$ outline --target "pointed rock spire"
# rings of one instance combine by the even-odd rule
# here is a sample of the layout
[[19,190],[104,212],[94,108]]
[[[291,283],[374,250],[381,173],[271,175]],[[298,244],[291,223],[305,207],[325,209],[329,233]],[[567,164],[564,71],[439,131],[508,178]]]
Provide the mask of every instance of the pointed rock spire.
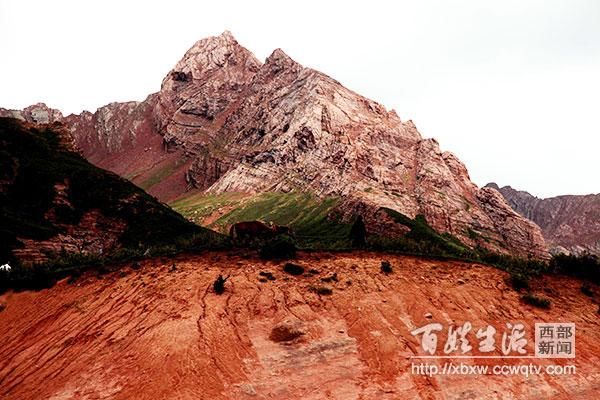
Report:
[[[228,64],[244,67],[255,72],[261,65],[260,61],[248,50],[240,45],[230,31],[224,31],[221,35],[206,38],[198,41],[187,51],[182,59],[178,62],[173,71],[179,73],[188,74],[189,78],[200,79],[204,73],[210,70],[223,67]],[[184,78],[183,74],[180,78]]]
[[272,75],[277,73],[283,70],[290,70],[296,72],[300,71],[303,67],[286,54],[284,51],[277,47],[272,53],[265,61],[262,71],[267,72]]

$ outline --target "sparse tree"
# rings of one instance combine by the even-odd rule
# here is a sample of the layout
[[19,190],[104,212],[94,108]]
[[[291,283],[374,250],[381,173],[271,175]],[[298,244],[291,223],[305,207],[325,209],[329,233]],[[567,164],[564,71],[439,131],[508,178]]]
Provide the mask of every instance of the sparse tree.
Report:
[[220,295],[224,293],[225,289],[225,283],[229,277],[230,276],[224,277],[220,274],[219,275],[213,284],[213,289],[216,294]]
[[366,228],[362,216],[359,215],[355,221],[351,228],[350,235],[352,242],[352,246],[355,248],[364,248],[366,245]]

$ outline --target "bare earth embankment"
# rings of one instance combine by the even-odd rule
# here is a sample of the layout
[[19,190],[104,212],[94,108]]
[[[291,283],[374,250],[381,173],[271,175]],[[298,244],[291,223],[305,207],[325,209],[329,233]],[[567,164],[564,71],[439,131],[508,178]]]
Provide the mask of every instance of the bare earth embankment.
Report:
[[[570,278],[546,277],[535,288],[553,301],[549,311],[524,304],[517,293],[505,284],[506,273],[489,267],[460,262],[443,262],[370,253],[326,254],[303,254],[297,263],[320,272],[296,277],[282,272],[282,263],[268,262],[216,253],[146,261],[137,271],[129,268],[99,277],[86,275],[74,283],[60,282],[54,288],[37,292],[10,293],[0,296],[0,303],[7,305],[0,315],[0,399],[437,399],[524,398],[591,399],[600,397],[600,317],[597,304],[580,292],[581,283]],[[505,323],[525,323],[529,354],[533,354],[533,330],[535,322],[573,322],[577,325],[575,360],[455,360],[471,364],[575,364],[576,375],[492,376],[424,376],[411,373],[414,354],[424,354],[419,341],[410,331],[431,322],[461,325],[466,321],[472,322],[471,343],[477,349],[476,330],[489,324],[497,328],[496,342],[499,347]],[[272,328],[284,319],[292,320],[302,335],[288,343],[273,340]],[[219,273],[230,275],[223,296],[212,293],[212,282]],[[386,276],[379,271],[382,258],[390,259],[395,272]],[[261,271],[271,272],[276,280],[259,281]],[[332,288],[332,295],[319,295],[314,289],[321,287]],[[442,354],[446,333],[441,333],[436,354]],[[337,272],[337,280],[321,281]],[[432,365],[443,361],[427,360]]]

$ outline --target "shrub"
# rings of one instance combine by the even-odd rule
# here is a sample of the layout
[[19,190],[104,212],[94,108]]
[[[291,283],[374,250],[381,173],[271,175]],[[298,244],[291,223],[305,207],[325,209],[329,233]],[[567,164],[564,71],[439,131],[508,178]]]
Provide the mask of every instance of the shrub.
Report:
[[547,298],[540,296],[534,294],[530,292],[522,296],[522,300],[526,303],[539,308],[549,309],[551,305],[551,301]]
[[509,280],[511,286],[517,291],[523,289],[529,290],[530,286],[529,281],[529,277],[526,275],[519,273],[511,273]]
[[352,243],[352,247],[357,248],[364,248],[366,245],[366,228],[362,216],[359,215],[355,221],[351,228],[350,236]]
[[581,292],[585,295],[589,297],[593,297],[594,294],[592,288],[588,285],[584,284],[581,288]]
[[35,265],[30,267],[22,267],[18,269],[13,269],[13,274],[12,278],[13,282],[13,287],[18,290],[25,290],[29,289],[34,290],[40,290],[50,288],[56,283],[56,279],[53,275],[48,267],[44,265]]
[[230,276],[224,277],[220,274],[213,283],[213,289],[216,294],[220,295],[224,293],[225,289],[225,283],[229,277]]
[[393,272],[393,269],[390,262],[386,260],[384,260],[381,262],[381,266],[380,268],[382,273],[389,274]]
[[581,279],[588,280],[597,284],[600,284],[600,260],[595,255],[586,254],[579,256],[560,254],[553,257],[550,262],[550,269],[555,272],[577,277]]
[[296,257],[296,245],[294,240],[290,237],[286,235],[282,235],[268,241],[265,241],[259,249],[259,254],[261,258],[266,259],[291,259]]
[[301,266],[297,264],[291,263],[286,263],[283,268],[284,272],[285,272],[292,275],[298,276],[303,274],[305,269]]
[[67,282],[69,284],[73,284],[80,278],[82,274],[80,270],[76,269],[71,274]]

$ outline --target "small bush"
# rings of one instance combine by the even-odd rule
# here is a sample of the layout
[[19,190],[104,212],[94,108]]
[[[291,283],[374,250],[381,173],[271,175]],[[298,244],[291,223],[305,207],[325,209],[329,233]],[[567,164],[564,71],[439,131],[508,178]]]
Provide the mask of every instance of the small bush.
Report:
[[81,271],[77,269],[78,270],[73,270],[73,271],[69,277],[67,283],[69,284],[73,284],[81,277],[82,273]]
[[594,294],[592,288],[589,286],[585,284],[581,287],[581,292],[585,295],[589,297],[593,297]]
[[366,228],[362,216],[359,215],[355,221],[351,228],[350,235],[351,240],[352,244],[352,247],[357,248],[364,248],[366,245]]
[[298,276],[303,274],[305,269],[301,266],[297,264],[291,263],[286,263],[283,268],[284,272],[285,272],[292,275]]
[[259,254],[261,258],[266,259],[291,259],[296,257],[296,245],[293,239],[286,235],[282,235],[271,240],[265,242],[260,246],[259,250]]
[[551,305],[551,300],[547,298],[540,296],[538,296],[532,293],[528,293],[522,296],[522,300],[526,303],[539,308],[549,309]]
[[112,271],[108,266],[104,265],[100,265],[96,268],[96,272],[98,276],[106,275],[112,272]]
[[521,289],[529,290],[530,287],[529,280],[528,276],[518,273],[514,273],[510,275],[509,282],[513,289],[517,290],[523,290]]
[[225,289],[225,283],[229,277],[224,277],[220,274],[216,279],[213,284],[213,289],[216,294],[220,295],[224,293]]
[[393,272],[393,269],[390,262],[386,260],[385,260],[381,262],[381,266],[380,268],[382,273],[387,274],[389,274]]

